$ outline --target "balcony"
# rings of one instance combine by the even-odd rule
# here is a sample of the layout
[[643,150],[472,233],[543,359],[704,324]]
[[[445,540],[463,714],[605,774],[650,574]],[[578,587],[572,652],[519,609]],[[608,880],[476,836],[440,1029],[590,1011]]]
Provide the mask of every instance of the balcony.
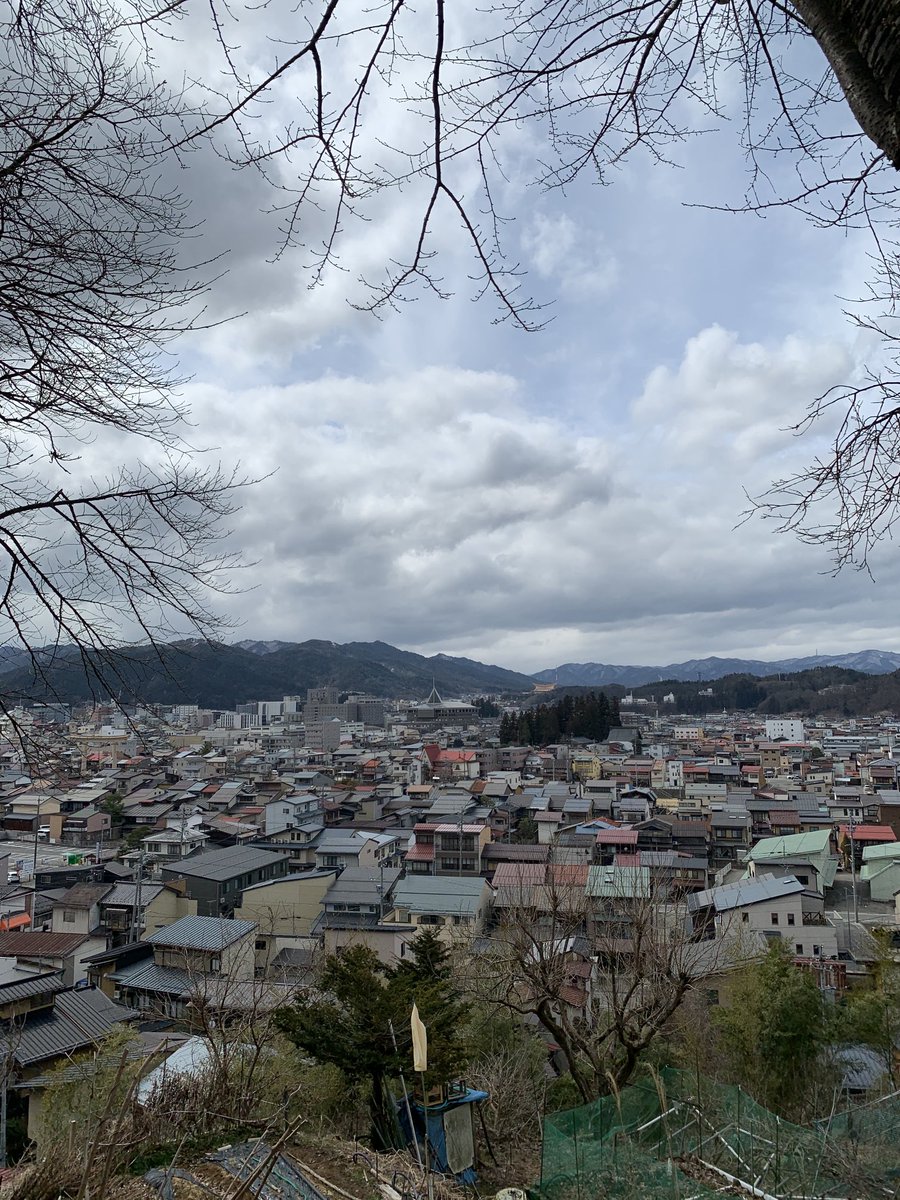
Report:
[[802,913],[802,924],[805,926],[825,926],[829,923],[823,913],[809,912]]

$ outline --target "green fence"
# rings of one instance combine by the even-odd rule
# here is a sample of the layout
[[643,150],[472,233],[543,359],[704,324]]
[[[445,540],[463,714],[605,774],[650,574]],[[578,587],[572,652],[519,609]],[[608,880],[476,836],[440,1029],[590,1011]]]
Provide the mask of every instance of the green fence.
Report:
[[672,1197],[707,1200],[728,1186],[728,1176],[755,1189],[755,1194],[792,1200],[819,1200],[824,1197],[859,1200],[900,1196],[900,1098],[894,1097],[875,1105],[863,1106],[811,1127],[789,1124],[753,1101],[741,1089],[713,1083],[688,1072],[666,1069],[657,1076],[627,1087],[618,1097],[610,1096],[583,1107],[551,1115],[544,1122],[541,1183],[532,1191],[543,1200],[592,1200],[596,1197]]

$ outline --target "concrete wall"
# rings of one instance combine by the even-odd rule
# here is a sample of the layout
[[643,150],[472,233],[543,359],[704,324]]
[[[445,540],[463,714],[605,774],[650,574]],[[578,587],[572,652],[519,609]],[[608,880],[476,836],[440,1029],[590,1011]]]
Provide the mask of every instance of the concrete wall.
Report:
[[379,926],[366,930],[357,929],[349,930],[325,929],[324,934],[324,952],[331,954],[349,945],[364,945],[375,951],[381,962],[392,963],[403,957],[403,947],[420,931],[417,925],[392,924]]
[[256,921],[261,935],[308,935],[314,922],[322,911],[321,903],[325,894],[337,877],[336,871],[298,878],[272,881],[244,892],[241,904],[235,911],[236,918]]

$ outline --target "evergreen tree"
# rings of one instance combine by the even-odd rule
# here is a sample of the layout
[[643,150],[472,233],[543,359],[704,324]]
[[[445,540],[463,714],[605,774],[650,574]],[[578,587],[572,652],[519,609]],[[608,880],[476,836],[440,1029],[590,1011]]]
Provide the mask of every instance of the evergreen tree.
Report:
[[354,945],[326,959],[321,976],[321,992],[302,996],[277,1014],[277,1024],[295,1044],[319,1060],[338,1066],[351,1081],[368,1081],[370,1118],[373,1143],[379,1149],[401,1146],[401,1138],[387,1082],[399,1073],[402,1061],[394,1049],[391,1033],[392,1021],[396,1032],[401,1015],[390,989],[388,972],[373,950],[361,945]]
[[528,813],[524,813],[518,822],[513,837],[514,842],[520,844],[537,844],[538,840],[538,827],[534,817]]
[[760,1102],[782,1115],[802,1118],[808,1086],[813,1082],[819,1054],[828,1037],[822,997],[811,974],[795,966],[785,943],[779,940],[771,946],[763,962],[744,971],[735,984],[730,1004],[719,1011],[716,1018],[733,1075]]
[[599,741],[604,741],[608,738],[611,726],[611,707],[608,699],[605,693],[601,693],[599,697],[598,706],[598,732],[597,737]]
[[410,956],[391,968],[383,964],[373,950],[357,944],[325,959],[318,993],[302,996],[277,1014],[277,1024],[294,1043],[320,1061],[337,1065],[350,1080],[368,1082],[372,1141],[379,1149],[402,1145],[391,1084],[402,1071],[412,1072],[411,1011],[415,1002],[428,1033],[428,1085],[447,1082],[457,1076],[467,1061],[460,1033],[468,1012],[452,979],[449,953],[436,931],[425,929],[409,944]]
[[390,987],[402,1012],[406,1012],[404,1033],[408,1032],[409,1016],[414,1002],[428,1032],[428,1060],[427,1083],[445,1083],[457,1077],[465,1067],[466,1058],[461,1038],[463,1027],[468,1017],[468,1008],[453,980],[450,951],[436,930],[427,928],[422,930],[410,944],[411,953],[391,970]]

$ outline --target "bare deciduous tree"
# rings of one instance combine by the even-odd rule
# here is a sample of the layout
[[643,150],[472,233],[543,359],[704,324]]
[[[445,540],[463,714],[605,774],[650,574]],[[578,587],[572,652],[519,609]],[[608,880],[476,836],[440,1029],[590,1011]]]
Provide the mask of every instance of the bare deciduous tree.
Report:
[[[231,471],[205,465],[198,450],[183,440],[185,413],[174,393],[179,382],[166,351],[170,342],[198,322],[211,271],[184,261],[184,240],[190,231],[184,206],[162,177],[181,103],[153,74],[141,36],[151,6],[122,10],[104,0],[63,0],[58,4],[0,4],[0,433],[0,641],[26,649],[39,678],[47,674],[47,643],[74,648],[100,687],[115,688],[117,659],[109,651],[126,640],[157,642],[177,633],[212,634],[217,624],[207,598],[234,560],[221,543],[239,481]],[[103,434],[110,468],[97,476],[80,462],[88,444]]]
[[690,930],[684,906],[679,901],[659,902],[648,893],[646,868],[618,871],[615,884],[592,896],[583,883],[588,869],[549,864],[540,882],[524,871],[518,897],[515,885],[507,885],[500,901],[503,915],[488,950],[473,960],[472,986],[476,995],[519,1015],[536,1019],[562,1051],[580,1095],[586,1103],[628,1082],[645,1052],[666,1027],[696,982],[722,968],[725,946],[696,943]]
[[[541,323],[541,305],[522,290],[521,271],[507,251],[501,196],[508,190],[507,168],[546,188],[562,189],[585,171],[604,184],[621,161],[640,148],[662,163],[687,136],[728,122],[738,132],[750,168],[746,196],[727,206],[762,213],[775,206],[794,206],[820,226],[870,227],[879,278],[871,290],[872,314],[861,317],[886,343],[888,366],[873,367],[870,379],[814,400],[798,434],[833,412],[845,414],[829,452],[753,501],[753,509],[808,541],[828,546],[838,565],[865,565],[873,545],[891,531],[898,511],[899,370],[893,352],[897,265],[893,241],[900,145],[900,14],[892,0],[594,0],[508,0],[476,12],[433,0],[425,12],[391,0],[362,8],[343,0],[311,0],[299,8],[302,33],[275,41],[270,67],[260,67],[258,55],[241,56],[242,14],[233,6],[215,6],[212,30],[223,52],[225,82],[209,90],[212,113],[185,136],[189,139],[230,132],[227,155],[269,173],[281,196],[285,246],[302,246],[311,254],[316,282],[340,261],[340,240],[355,220],[365,220],[384,189],[404,189],[422,197],[405,257],[385,264],[385,276],[372,284],[369,307],[395,306],[417,285],[446,296],[450,287],[437,271],[435,234],[449,224],[459,228],[472,248],[476,292],[493,294],[501,318],[530,329]],[[396,145],[381,135],[380,108],[393,100],[405,110]],[[289,103],[290,120],[274,129],[265,106],[274,99]],[[274,0],[265,5],[278,24]],[[528,129],[528,149],[518,135]]]

